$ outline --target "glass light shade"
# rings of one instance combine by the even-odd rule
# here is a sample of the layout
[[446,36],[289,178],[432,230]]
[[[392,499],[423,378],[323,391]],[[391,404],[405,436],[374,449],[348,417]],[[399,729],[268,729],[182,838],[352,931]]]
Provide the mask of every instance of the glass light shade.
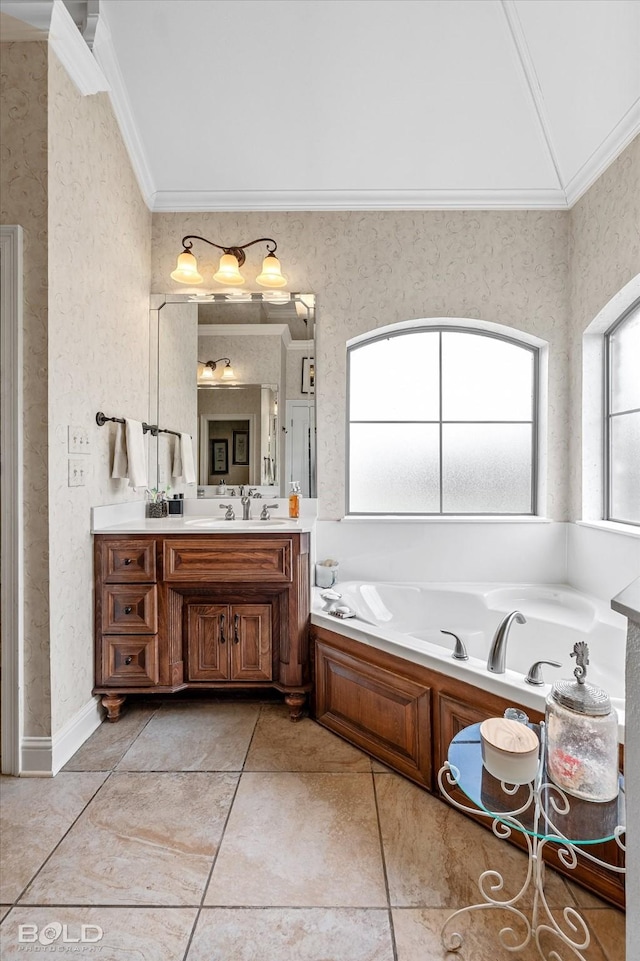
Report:
[[218,270],[213,278],[216,282],[233,286],[241,285],[245,282],[239,270],[239,266],[237,258],[232,254],[223,254],[220,260]]
[[177,258],[176,268],[170,275],[172,279],[178,282],[188,284],[199,284],[203,283],[203,278],[199,273],[197,269],[197,261],[195,256],[191,253],[187,251],[183,251]]
[[226,364],[223,370],[222,375],[222,380],[235,380],[235,374],[230,364]]
[[286,286],[287,280],[281,273],[281,267],[280,262],[274,254],[269,254],[263,259],[262,271],[256,278],[256,282],[262,286],[276,288]]
[[214,378],[214,372],[212,368],[206,365],[199,365],[203,368],[198,372],[198,382],[212,382]]

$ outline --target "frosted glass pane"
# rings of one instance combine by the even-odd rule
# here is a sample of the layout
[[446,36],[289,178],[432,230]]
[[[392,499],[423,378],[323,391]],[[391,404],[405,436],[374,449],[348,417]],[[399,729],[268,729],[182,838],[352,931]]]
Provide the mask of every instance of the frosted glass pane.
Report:
[[437,425],[413,424],[409,425],[353,424],[350,430],[350,485],[349,512],[415,513],[439,511],[439,430]]
[[533,356],[531,351],[491,337],[466,333],[444,332],[442,336],[442,364],[443,420],[531,420],[533,391]]
[[611,412],[616,412],[640,408],[640,307],[631,313],[610,337],[611,375]]
[[437,420],[439,416],[439,332],[416,332],[373,342],[350,352],[350,420]]
[[527,425],[495,424],[474,424],[466,425],[452,424],[443,426],[443,512],[456,512],[531,513],[531,427]]
[[617,416],[611,419],[611,466],[610,471],[611,481],[610,514],[611,519],[640,524],[640,413],[631,413]]

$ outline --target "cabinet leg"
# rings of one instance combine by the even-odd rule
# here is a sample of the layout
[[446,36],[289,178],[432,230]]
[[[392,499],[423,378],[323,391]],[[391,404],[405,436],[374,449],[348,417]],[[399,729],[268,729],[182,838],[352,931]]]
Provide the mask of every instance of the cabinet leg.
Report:
[[101,697],[101,704],[107,709],[107,721],[115,723],[120,719],[120,711],[126,699],[124,695],[108,694]]
[[303,708],[305,703],[306,697],[304,693],[290,693],[285,695],[285,702],[290,710],[290,720],[294,722],[300,720],[303,716]]

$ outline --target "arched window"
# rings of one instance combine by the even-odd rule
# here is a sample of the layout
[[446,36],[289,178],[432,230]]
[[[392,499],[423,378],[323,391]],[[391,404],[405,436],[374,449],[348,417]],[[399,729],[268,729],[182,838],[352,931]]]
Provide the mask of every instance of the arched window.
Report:
[[536,506],[538,347],[492,331],[444,324],[388,328],[348,346],[348,403],[347,510],[349,514],[388,515],[535,514]]
[[604,451],[604,520],[640,526],[640,302],[636,302],[605,332]]

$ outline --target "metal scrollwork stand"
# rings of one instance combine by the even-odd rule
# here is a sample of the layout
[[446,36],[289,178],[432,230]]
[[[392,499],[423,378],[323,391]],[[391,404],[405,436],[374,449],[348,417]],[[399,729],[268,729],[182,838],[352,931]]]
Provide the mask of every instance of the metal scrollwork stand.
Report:
[[[535,781],[523,786],[500,782],[501,791],[509,798],[525,787],[528,796],[518,807],[508,813],[487,811],[480,807],[462,804],[450,794],[450,789],[459,786],[461,775],[456,766],[447,761],[438,773],[438,783],[443,796],[459,810],[491,819],[493,832],[498,838],[507,839],[515,829],[525,838],[528,854],[527,872],[521,887],[513,897],[507,899],[498,896],[504,889],[504,876],[496,869],[485,870],[478,879],[478,885],[483,901],[457,910],[448,917],[441,930],[442,943],[447,951],[455,953],[463,947],[463,935],[450,928],[455,919],[468,912],[487,910],[501,910],[509,913],[522,929],[521,934],[511,925],[505,925],[497,935],[504,950],[514,953],[521,951],[533,940],[541,957],[546,961],[565,961],[559,951],[563,946],[571,950],[570,958],[587,961],[583,953],[590,945],[590,932],[584,919],[574,907],[566,906],[561,911],[563,924],[557,919],[549,905],[544,890],[544,848],[550,841],[558,845],[557,856],[566,868],[575,869],[579,856],[599,866],[623,874],[626,868],[604,862],[564,835],[554,823],[554,815],[566,815],[570,809],[569,797],[558,787],[542,778],[542,763]],[[540,939],[543,934],[557,938],[562,944],[545,952]],[[519,904],[530,889],[534,895],[532,905],[527,914]],[[624,826],[615,828],[614,839],[624,852]],[[533,826],[525,826],[521,818],[528,811]],[[542,753],[544,757],[544,725],[542,725]]]

